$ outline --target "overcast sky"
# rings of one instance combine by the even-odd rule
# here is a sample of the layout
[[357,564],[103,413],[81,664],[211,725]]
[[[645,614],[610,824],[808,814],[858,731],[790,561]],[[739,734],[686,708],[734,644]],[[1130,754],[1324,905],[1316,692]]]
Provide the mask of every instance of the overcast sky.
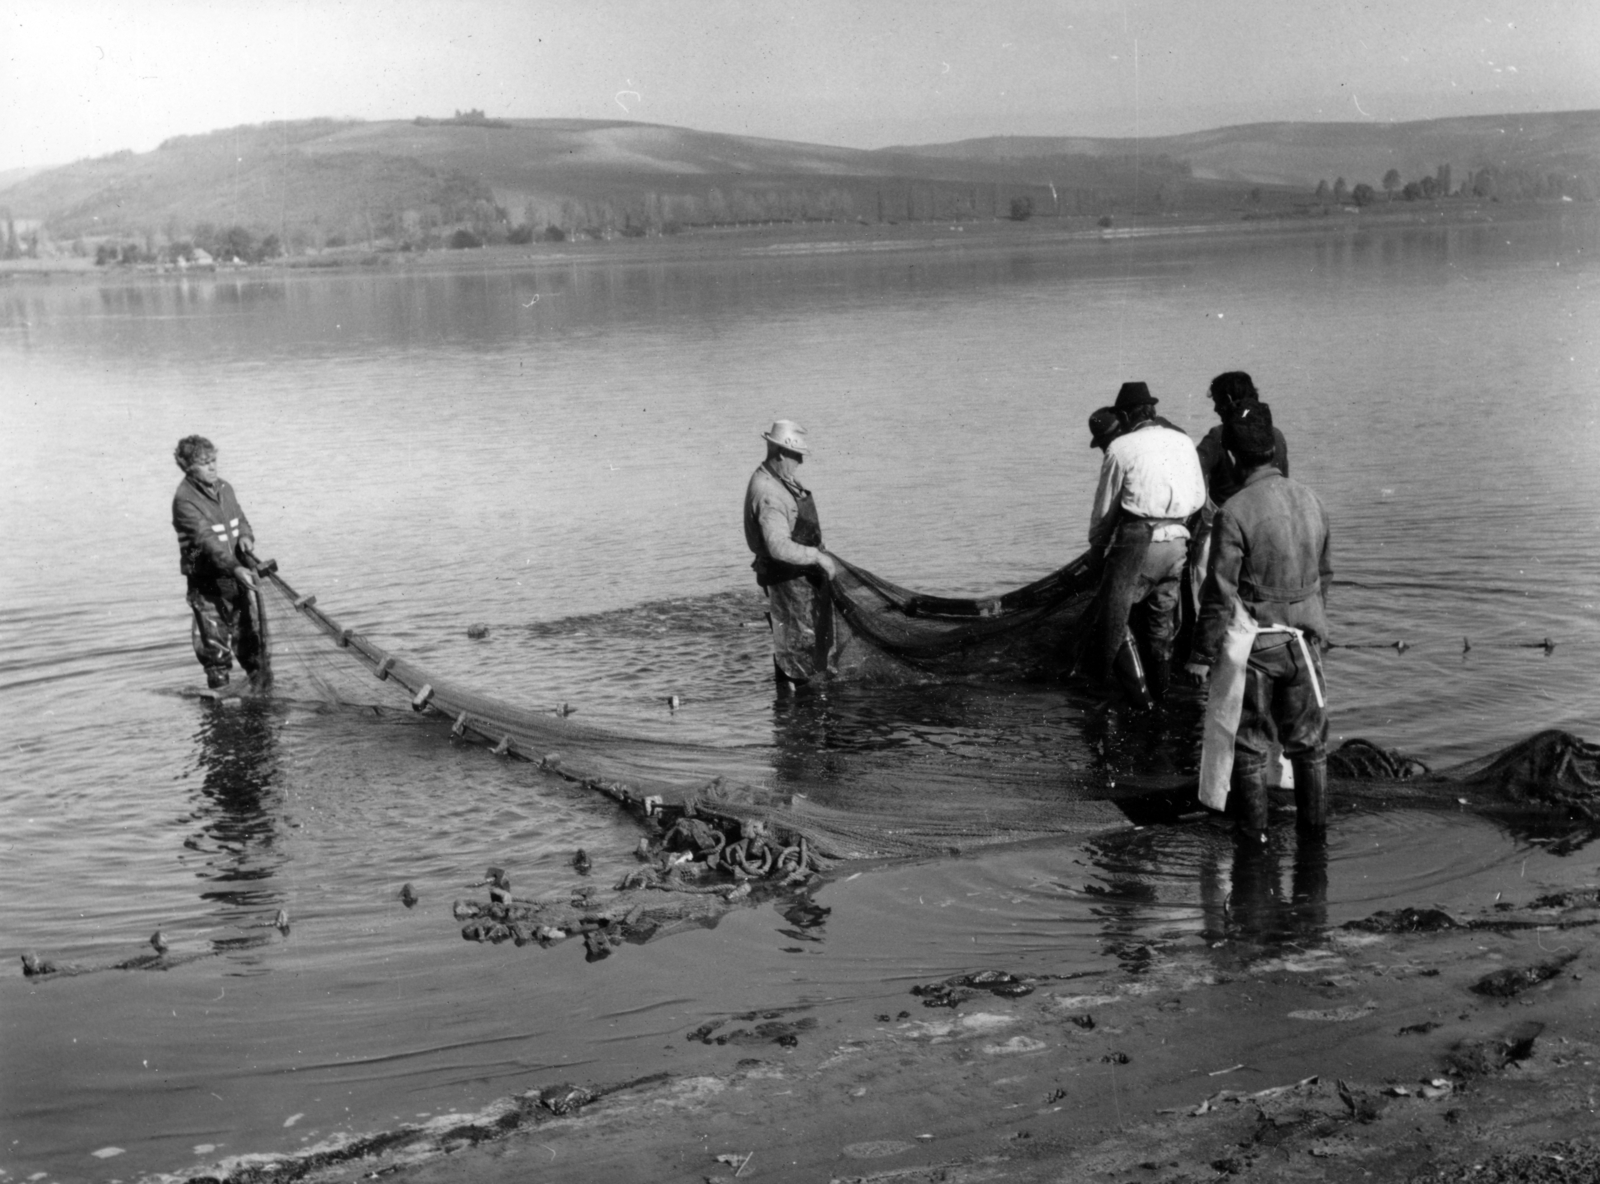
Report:
[[405,118],[477,107],[504,117],[626,118],[709,130],[859,147],[935,142],[991,134],[1150,135],[1267,120],[1394,121],[1514,111],[1600,108],[1600,0],[631,0],[0,0],[0,169],[65,162],[128,148],[147,151],[169,136],[249,123],[312,117]]

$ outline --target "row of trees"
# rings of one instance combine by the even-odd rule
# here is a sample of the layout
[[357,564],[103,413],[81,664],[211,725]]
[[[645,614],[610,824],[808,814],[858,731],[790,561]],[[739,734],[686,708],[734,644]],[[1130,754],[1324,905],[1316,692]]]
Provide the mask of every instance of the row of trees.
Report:
[[96,265],[165,263],[170,264],[204,262],[202,261],[256,263],[284,255],[284,250],[279,235],[270,233],[258,238],[247,228],[237,225],[221,228],[209,223],[202,223],[195,227],[191,237],[174,238],[158,245],[152,235],[146,235],[143,241],[108,241],[98,244],[95,253]]
[[[1381,180],[1384,201],[1394,201],[1396,196],[1405,201],[1430,200],[1453,197],[1470,197],[1486,200],[1534,200],[1564,198],[1589,201],[1595,200],[1597,190],[1596,179],[1583,173],[1544,173],[1507,167],[1487,167],[1467,174],[1459,186],[1454,186],[1451,165],[1443,164],[1432,174],[1406,182],[1397,168],[1390,168]],[[1367,206],[1380,199],[1376,189],[1364,182],[1350,188],[1343,177],[1338,177],[1331,187],[1325,179],[1319,182],[1314,195],[1320,200]]]

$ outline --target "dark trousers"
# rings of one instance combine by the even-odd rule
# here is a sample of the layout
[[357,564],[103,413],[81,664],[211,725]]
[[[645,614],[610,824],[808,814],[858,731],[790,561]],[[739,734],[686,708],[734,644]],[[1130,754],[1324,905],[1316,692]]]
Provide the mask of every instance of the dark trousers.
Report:
[[804,682],[828,671],[833,643],[832,601],[826,579],[820,570],[766,584],[773,643],[774,663],[779,676],[795,682]]
[[1253,651],[1247,664],[1245,692],[1235,746],[1235,766],[1241,776],[1260,771],[1268,763],[1274,739],[1280,744],[1284,755],[1291,761],[1324,758],[1328,726],[1325,709],[1318,705],[1315,685],[1320,685],[1322,674],[1316,645],[1310,645],[1312,665],[1308,668],[1299,643],[1292,641]]
[[1171,659],[1178,623],[1178,608],[1188,544],[1186,539],[1151,543],[1149,523],[1134,519],[1120,524],[1106,553],[1097,624],[1100,676],[1109,678],[1129,624],[1140,644],[1147,662],[1165,662]]
[[191,576],[188,583],[187,600],[192,612],[191,636],[195,654],[206,673],[208,685],[214,688],[226,684],[235,660],[247,674],[253,674],[260,668],[262,653],[261,637],[254,594],[231,578],[207,579]]

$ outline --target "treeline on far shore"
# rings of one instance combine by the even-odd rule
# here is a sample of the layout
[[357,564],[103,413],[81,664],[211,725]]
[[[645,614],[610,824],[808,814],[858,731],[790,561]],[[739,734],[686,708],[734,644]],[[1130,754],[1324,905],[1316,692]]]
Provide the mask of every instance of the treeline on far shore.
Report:
[[17,255],[90,255],[102,264],[168,262],[249,262],[360,246],[370,250],[462,249],[489,245],[670,236],[691,229],[773,224],[918,222],[1120,217],[1194,210],[1215,213],[1242,200],[1243,187],[1193,181],[1186,166],[1159,157],[1137,163],[1098,159],[1075,169],[1075,182],[982,177],[955,180],[871,176],[678,178],[668,186],[594,182],[559,195],[500,193],[460,173],[432,174],[390,186],[340,187],[320,177],[319,193],[301,195],[292,180],[284,193],[261,192],[224,205],[237,210],[237,218],[186,218],[167,201],[165,214],[145,219],[124,203],[115,215],[80,205],[67,216],[34,222],[18,242]]
[[[790,178],[705,179],[696,190],[617,186],[586,197],[527,197],[514,212],[481,183],[457,174],[431,174],[420,187],[369,190],[390,195],[360,203],[333,202],[326,211],[291,211],[289,200],[278,202],[277,219],[239,219],[185,219],[172,212],[159,224],[85,235],[79,222],[21,221],[0,205],[0,259],[90,258],[99,266],[235,266],[279,259],[339,259],[354,251],[401,253],[618,238],[670,237],[692,229],[849,223],[873,226],[922,222],[1049,221],[1070,227],[1117,226],[1141,219],[1213,221],[1307,218],[1395,203],[1595,202],[1595,181],[1587,173],[1491,168],[1466,171],[1458,185],[1448,164],[1420,178],[1406,179],[1394,168],[1374,182],[1321,181],[1312,189],[1196,179],[1185,162],[1159,157],[1142,159],[1136,171],[1118,157],[1071,161],[1075,183],[1013,179],[1025,167],[1013,162],[1010,179],[821,178],[808,182]],[[1035,162],[1027,171],[1047,174],[1046,162]]]
[[[1596,179],[1581,171],[1560,172],[1508,167],[1488,167],[1466,172],[1459,186],[1454,186],[1452,166],[1442,163],[1433,173],[1406,181],[1398,169],[1390,168],[1381,179],[1382,200],[1429,201],[1444,198],[1472,198],[1491,201],[1514,201],[1562,199],[1591,202],[1597,199]],[[1378,188],[1362,180],[1351,187],[1341,175],[1330,185],[1325,179],[1319,182],[1314,194],[1317,200],[1368,206],[1380,200]]]

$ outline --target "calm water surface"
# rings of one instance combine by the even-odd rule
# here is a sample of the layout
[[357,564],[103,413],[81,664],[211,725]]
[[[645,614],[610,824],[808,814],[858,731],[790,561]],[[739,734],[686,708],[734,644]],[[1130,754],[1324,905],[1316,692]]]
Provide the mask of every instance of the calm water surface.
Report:
[[[162,973],[108,972],[40,983],[0,977],[6,1170],[15,1178],[121,1179],[383,1127],[555,1080],[611,1080],[692,1061],[686,1030],[732,1011],[842,995],[903,1000],[908,984],[993,963],[1042,973],[1104,968],[1129,941],[1201,942],[1228,860],[1203,829],[888,869],[825,889],[824,940],[797,947],[769,907],[585,966],[580,951],[467,946],[447,906],[489,862],[513,867],[519,893],[539,895],[573,883],[572,848],[590,850],[602,881],[621,874],[638,833],[601,800],[449,738],[437,721],[324,710],[301,698],[223,711],[185,696],[198,682],[168,516],[179,436],[210,435],[269,555],[328,612],[439,673],[530,708],[572,703],[587,723],[685,745],[663,775],[779,776],[790,763],[838,759],[846,796],[853,752],[908,779],[935,768],[1004,795],[1008,761],[1073,793],[1094,768],[1092,710],[1049,687],[885,693],[842,688],[800,710],[776,703],[737,516],[769,420],[799,418],[816,445],[807,467],[831,548],[901,584],[968,595],[1023,584],[1080,552],[1097,468],[1083,422],[1127,378],[1147,380],[1166,415],[1198,436],[1212,421],[1205,383],[1221,369],[1251,370],[1289,438],[1294,474],[1322,494],[1335,529],[1337,640],[1395,647],[1336,650],[1329,662],[1335,737],[1360,735],[1442,764],[1483,754],[1546,726],[1600,737],[1600,236],[1593,215],[1522,223],[1187,243],[1016,244],[807,258],[752,245],[700,262],[533,261],[525,270],[30,283],[0,286],[0,426],[7,449],[0,598],[3,818],[0,949],[95,967],[134,957],[158,925],[189,962]],[[1513,837],[1464,819],[1344,819],[1330,851],[1327,917],[1336,922],[1397,900],[1468,903],[1553,861]],[[287,937],[261,926],[282,906],[295,920]],[[394,899],[405,880],[423,897],[412,911]]]

